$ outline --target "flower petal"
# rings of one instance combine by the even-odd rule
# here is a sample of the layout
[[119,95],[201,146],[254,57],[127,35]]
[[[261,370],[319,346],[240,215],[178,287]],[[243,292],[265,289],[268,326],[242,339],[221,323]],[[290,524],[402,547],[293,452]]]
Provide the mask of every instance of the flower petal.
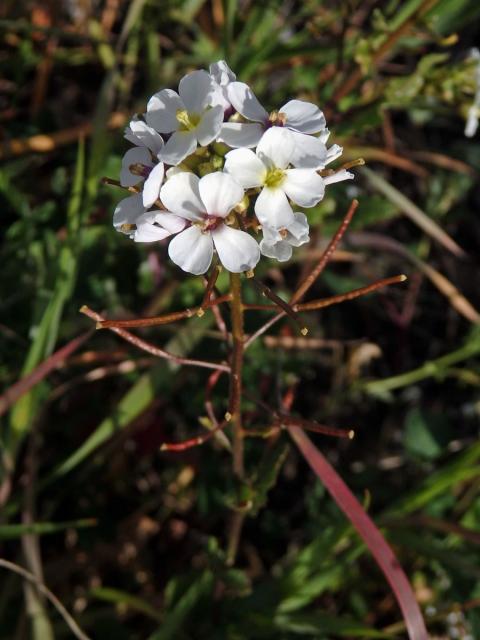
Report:
[[255,203],[255,214],[262,225],[267,225],[276,229],[287,227],[294,221],[293,211],[287,199],[285,192],[279,188],[274,188],[264,187],[260,194],[259,194]]
[[258,244],[253,237],[243,231],[221,224],[212,233],[213,241],[221,263],[229,271],[235,273],[240,273],[254,268],[260,259],[260,250]]
[[170,89],[164,89],[153,95],[148,102],[147,107],[147,112],[145,116],[147,123],[157,131],[161,133],[170,133],[177,130],[179,125],[176,115],[178,110],[185,110],[185,106],[183,102],[176,92]]
[[213,242],[210,233],[202,233],[198,226],[194,225],[175,236],[169,245],[168,251],[170,259],[185,271],[197,275],[205,273],[210,266],[213,254]]
[[175,131],[167,142],[163,150],[160,154],[160,159],[170,165],[176,165],[178,164],[189,155],[194,152],[197,146],[197,139],[195,133],[192,131]]
[[206,146],[215,139],[218,135],[222,126],[224,114],[223,107],[218,105],[209,109],[204,113],[195,130],[195,134],[200,145],[202,146]]
[[144,243],[148,243],[162,240],[170,236],[171,232],[159,226],[149,223],[143,223],[137,227],[137,229],[133,235],[134,242]]
[[244,188],[227,173],[215,172],[206,175],[200,179],[198,187],[202,201],[208,214],[222,217],[226,217],[234,206],[240,202],[244,195]]
[[131,173],[130,166],[134,164],[138,164],[145,165],[149,167],[153,165],[150,153],[148,149],[144,147],[135,147],[128,150],[125,154],[122,160],[122,166],[120,176],[120,182],[122,186],[127,187],[133,186],[144,180],[143,176]]
[[142,197],[141,194],[136,194],[121,200],[116,206],[113,217],[113,225],[117,231],[131,235],[132,231],[122,229],[123,225],[135,225],[138,219],[145,211],[142,201]]
[[309,226],[307,218],[302,212],[294,212],[295,221],[287,228],[288,235],[287,236],[287,240],[290,245],[297,247],[309,241]]
[[292,159],[292,164],[297,167],[304,168],[309,168],[316,169],[323,168],[327,162],[327,150],[325,144],[318,137],[295,132],[290,132],[295,142],[295,148]]
[[204,219],[205,207],[201,200],[199,189],[199,178],[191,172],[181,172],[168,179],[161,189],[160,198],[165,207],[171,212],[192,221]]
[[149,212],[154,214],[152,221],[168,230],[172,234],[177,233],[183,230],[187,224],[187,220],[174,214],[168,212],[161,211],[157,212]]
[[147,125],[144,121],[134,118],[125,129],[125,138],[137,146],[143,146],[147,148],[156,156],[162,149],[164,144],[163,138],[151,127]]
[[228,152],[225,157],[224,171],[232,176],[242,187],[247,188],[257,187],[263,184],[267,171],[265,166],[252,150],[241,148]]
[[317,204],[324,196],[325,187],[323,179],[317,174],[315,170],[309,169],[291,169],[286,171],[286,178],[282,184],[282,188],[291,200],[302,207],[311,207]]
[[200,115],[209,103],[209,99],[213,92],[213,84],[210,75],[204,70],[198,70],[184,76],[180,81],[179,86],[179,94],[188,112]]
[[332,175],[324,177],[323,180],[325,185],[332,184],[337,182],[355,178],[354,174],[344,169],[341,169]]
[[260,250],[263,255],[267,257],[274,258],[280,262],[284,262],[290,259],[292,255],[292,249],[291,245],[287,242],[282,240],[274,244],[270,244],[263,240],[260,243]]
[[320,132],[325,128],[326,122],[324,114],[315,104],[300,100],[290,100],[278,110],[287,116],[286,126],[306,134],[311,134]]
[[325,164],[328,164],[332,162],[342,155],[343,151],[343,147],[342,147],[337,144],[333,144],[327,151],[327,155],[326,159]]
[[251,89],[247,84],[240,82],[233,82],[228,85],[228,95],[230,102],[235,109],[237,111],[247,119],[257,122],[266,123],[268,120],[268,114],[264,108],[261,105]]
[[215,63],[212,63],[209,68],[209,73],[218,84],[222,86],[225,86],[232,82],[236,80],[236,76],[234,72],[230,69],[225,60],[220,60]]
[[162,161],[154,167],[145,181],[142,194],[144,207],[148,208],[152,206],[159,196],[160,190],[164,176],[164,165]]
[[282,127],[272,127],[265,132],[262,137],[257,146],[256,153],[257,155],[267,167],[285,169],[292,160],[295,149],[295,142],[292,134],[289,130]]
[[231,147],[236,148],[245,147],[250,148],[256,146],[260,140],[264,131],[264,127],[258,123],[238,123],[228,122],[222,124],[218,138],[219,141],[224,143]]

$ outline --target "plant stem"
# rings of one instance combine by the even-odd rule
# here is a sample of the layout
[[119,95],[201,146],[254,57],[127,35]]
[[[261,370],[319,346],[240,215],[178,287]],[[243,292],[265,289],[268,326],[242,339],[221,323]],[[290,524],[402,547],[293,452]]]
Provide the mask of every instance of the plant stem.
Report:
[[233,426],[233,469],[234,473],[239,479],[243,479],[244,473],[242,419],[241,410],[242,380],[242,373],[244,346],[243,317],[243,309],[241,291],[241,283],[239,274],[231,273],[230,277],[231,289],[231,307],[232,339],[233,343],[230,367],[231,367],[230,380],[230,400],[229,409]]

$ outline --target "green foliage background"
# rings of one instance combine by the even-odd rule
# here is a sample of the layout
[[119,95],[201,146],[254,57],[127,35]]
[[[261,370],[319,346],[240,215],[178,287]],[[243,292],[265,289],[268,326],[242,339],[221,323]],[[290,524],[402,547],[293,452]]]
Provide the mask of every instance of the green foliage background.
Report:
[[[281,344],[258,341],[247,354],[246,386],[274,407],[289,384],[298,383],[294,411],[308,419],[357,430],[353,443],[314,438],[384,531],[412,580],[434,637],[480,638],[478,543],[480,522],[479,368],[478,281],[480,143],[464,136],[465,121],[478,87],[478,63],[470,49],[478,42],[480,6],[472,0],[345,1],[135,0],[131,2],[5,2],[0,9],[0,197],[1,206],[0,381],[5,390],[91,324],[77,311],[84,303],[113,317],[151,315],[199,303],[203,285],[166,261],[166,247],[135,245],[113,231],[110,217],[123,192],[101,184],[102,176],[116,177],[127,144],[120,133],[130,114],[144,111],[148,96],[166,85],[175,88],[181,75],[223,57],[270,110],[297,96],[324,107],[332,141],[344,145],[346,159],[365,157],[368,168],[356,170],[355,183],[330,186],[327,197],[309,213],[313,242],[285,266],[263,260],[257,275],[287,298],[299,276],[339,224],[353,196],[361,203],[340,255],[312,291],[312,298],[333,295],[395,273],[409,274],[409,284],[309,316],[310,343],[294,342],[294,348],[281,348],[295,331],[287,324],[273,329]],[[406,636],[392,594],[351,527],[286,441],[251,440],[246,460],[254,481],[257,515],[247,520],[236,568],[225,567],[226,518],[234,490],[228,454],[217,442],[179,454],[159,453],[164,440],[181,440],[199,432],[206,373],[146,358],[114,335],[100,332],[23,397],[2,420],[0,555],[36,570],[91,637],[127,639],[402,638]],[[63,638],[71,634],[58,614],[33,591],[24,595],[19,578],[5,572],[0,583],[0,638]],[[224,358],[210,314],[176,325],[148,331],[145,335],[176,353],[203,358]],[[246,399],[244,408],[258,428],[268,426],[267,417]],[[219,412],[226,410],[226,388],[217,386],[215,402]],[[265,316],[250,316],[247,330],[254,330]],[[248,301],[258,300],[258,293],[244,285]],[[282,459],[277,479],[271,469]]]

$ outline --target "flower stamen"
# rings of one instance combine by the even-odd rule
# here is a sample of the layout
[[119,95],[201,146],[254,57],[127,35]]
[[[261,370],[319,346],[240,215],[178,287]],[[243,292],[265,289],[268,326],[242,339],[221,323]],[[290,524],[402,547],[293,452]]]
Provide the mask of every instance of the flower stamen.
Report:
[[279,187],[283,182],[286,176],[286,174],[284,170],[277,168],[273,168],[268,170],[264,180],[264,186],[272,188]]
[[180,131],[191,131],[195,129],[199,123],[201,119],[199,115],[194,113],[190,113],[186,110],[176,110],[176,120],[181,124]]

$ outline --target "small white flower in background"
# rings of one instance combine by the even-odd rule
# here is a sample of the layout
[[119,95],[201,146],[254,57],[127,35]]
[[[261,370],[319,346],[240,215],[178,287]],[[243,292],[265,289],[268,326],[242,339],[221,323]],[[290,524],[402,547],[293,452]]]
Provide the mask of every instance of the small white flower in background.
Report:
[[174,176],[167,181],[161,190],[161,201],[172,213],[191,221],[191,226],[177,235],[170,243],[168,251],[172,261],[186,271],[198,275],[205,273],[210,266],[215,248],[220,261],[228,271],[239,273],[254,268],[260,257],[260,249],[254,238],[245,232],[227,225],[226,219],[233,207],[242,200],[244,193],[242,187],[226,173],[215,172],[200,178],[193,174],[185,172]]
[[287,168],[291,162],[295,147],[295,142],[289,132],[281,131],[277,128],[271,128],[262,136],[255,153],[249,149],[236,149],[227,153],[224,170],[231,175],[245,188],[263,187],[255,202],[255,213],[260,223],[278,229],[289,226],[294,220],[293,210],[288,198],[300,206],[309,208],[317,204],[324,197],[324,182],[314,169]]
[[309,241],[309,227],[307,217],[302,212],[294,212],[294,220],[288,227],[277,230],[267,226],[263,226],[263,238],[260,244],[260,248],[262,255],[275,259],[281,262],[289,260],[292,255],[292,247],[299,247]]
[[[329,134],[323,113],[312,103],[293,99],[269,114],[261,105],[247,84],[238,81],[226,62],[222,60],[210,65],[209,72],[202,70],[187,74],[179,82],[178,93],[170,89],[162,89],[149,100],[146,113],[141,117],[135,116],[125,130],[125,138],[134,145],[123,157],[120,180],[121,186],[137,192],[119,202],[114,213],[114,227],[137,242],[151,243],[176,235],[169,243],[168,253],[173,262],[189,273],[202,274],[208,270],[215,251],[226,270],[237,273],[256,267],[261,254],[280,261],[289,260],[293,248],[309,242],[309,226],[306,214],[293,210],[297,207],[311,208],[322,200],[327,185],[354,177],[344,169],[329,171],[324,168],[342,154],[342,148],[335,144],[327,148]],[[259,246],[255,236],[261,227],[264,232]]]
[[146,119],[148,124],[161,134],[171,134],[161,154],[164,162],[171,165],[177,165],[196,150],[198,144],[205,146],[215,140],[222,126],[224,114],[223,107],[219,105],[211,106],[215,91],[211,76],[206,71],[200,70],[191,73],[183,77],[179,84],[179,94],[170,89],[164,89],[152,96],[147,105]]

